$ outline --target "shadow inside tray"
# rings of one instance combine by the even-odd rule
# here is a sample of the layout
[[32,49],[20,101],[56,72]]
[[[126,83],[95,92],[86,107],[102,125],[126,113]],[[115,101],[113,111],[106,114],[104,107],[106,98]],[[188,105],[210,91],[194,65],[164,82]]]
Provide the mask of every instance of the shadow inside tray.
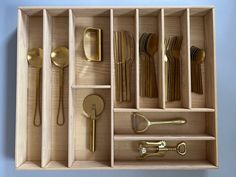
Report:
[[17,33],[16,28],[11,35],[9,37],[6,44],[6,49],[5,65],[6,63],[5,69],[6,67],[5,76],[6,76],[5,81],[5,89],[6,91],[5,98],[2,99],[6,101],[5,104],[5,117],[4,115],[5,123],[5,127],[4,125],[5,132],[4,153],[6,157],[10,158],[14,158],[15,137],[15,120],[16,100],[16,75],[17,45]]

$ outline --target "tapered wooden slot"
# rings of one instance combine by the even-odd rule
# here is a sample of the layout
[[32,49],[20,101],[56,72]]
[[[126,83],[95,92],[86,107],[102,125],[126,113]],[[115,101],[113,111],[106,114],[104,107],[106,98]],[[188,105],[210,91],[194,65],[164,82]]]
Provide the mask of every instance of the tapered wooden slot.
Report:
[[[179,100],[169,101],[166,99],[166,108],[190,108],[190,91],[189,66],[189,47],[188,43],[189,39],[189,28],[188,13],[188,9],[178,8],[179,9],[171,8],[169,9],[165,9],[165,16],[164,20],[165,26],[165,39],[166,39],[171,36],[180,36],[182,37],[182,41],[180,53],[180,64],[179,68],[180,72],[179,86],[180,90],[180,98]],[[167,95],[167,91],[169,87],[167,85],[167,72],[165,72],[166,83],[165,88],[166,95]],[[174,92],[176,89],[175,87]]]
[[[29,49],[36,48],[43,48],[43,43],[42,39],[43,33],[43,14],[42,10],[36,10],[28,11],[18,10],[18,38],[17,55],[18,59],[17,66],[17,72],[19,73],[17,76],[17,105],[16,118],[17,116],[16,125],[16,167],[23,167],[27,168],[31,166],[40,167],[41,157],[41,140],[42,124],[41,117],[42,119],[41,104],[42,104],[41,89],[37,91],[37,86],[39,82],[42,86],[42,72],[38,68],[34,68],[28,64],[27,59],[27,53]],[[34,119],[35,119],[38,126],[34,126]],[[39,96],[36,100],[37,94],[38,92]]]
[[151,83],[146,83],[147,79],[145,79],[144,74],[145,73],[140,74],[144,68],[145,66],[145,62],[144,58],[139,55],[139,76],[139,85],[140,91],[139,98],[140,108],[163,108],[163,94],[164,96],[163,89],[164,91],[163,84],[163,77],[162,79],[163,74],[162,61],[163,57],[162,56],[163,48],[162,48],[164,43],[162,43],[163,39],[162,33],[163,31],[162,27],[163,23],[162,15],[162,10],[160,9],[140,9],[139,12],[139,39],[145,33],[153,33],[157,35],[158,43],[157,50],[153,58],[155,69],[155,78],[156,78],[153,85],[156,84],[156,90],[152,90],[152,94],[156,93],[156,96],[154,97],[141,96],[141,92],[145,92],[145,87]]
[[[61,126],[57,124],[57,116],[59,103],[60,89],[60,68],[52,64],[50,55],[53,50],[58,47],[62,46],[68,48],[69,44],[68,42],[69,40],[68,25],[69,21],[68,14],[68,10],[44,10],[44,21],[45,28],[44,39],[44,50],[45,62],[44,77],[46,78],[44,81],[44,88],[45,88],[43,97],[46,100],[43,106],[44,111],[43,126],[43,135],[42,166],[46,168],[52,168],[67,167],[68,155],[68,89],[69,91],[68,82],[68,73],[69,67],[64,68],[64,76],[63,93],[64,117],[65,123]],[[63,114],[62,110],[63,108],[62,105],[59,109],[59,120],[63,119]]]
[[[195,46],[199,48],[204,49],[206,53],[206,57],[204,62],[201,65],[201,70],[203,90],[203,94],[199,94],[192,92],[191,97],[192,95],[192,107],[197,108],[202,108],[206,107],[211,108],[215,108],[215,60],[214,27],[214,10],[212,9],[207,8],[205,9],[191,9],[190,12],[190,44],[191,46]],[[190,81],[193,82],[195,81]]]
[[[137,49],[135,48],[137,47],[136,42],[137,42],[136,39],[136,10],[134,9],[115,9],[113,10],[114,18],[114,23],[113,28],[114,32],[117,31],[127,31],[131,33],[134,39],[134,48],[133,53],[134,51],[133,57],[134,55],[133,59],[131,73],[131,96],[131,100],[122,102],[116,100],[116,95],[115,95],[118,89],[116,88],[115,87],[114,98],[114,107],[125,108],[135,108],[137,105],[136,96],[137,98],[136,91],[136,87],[138,86],[136,82],[136,58],[135,54]],[[118,61],[113,61],[116,62]]]

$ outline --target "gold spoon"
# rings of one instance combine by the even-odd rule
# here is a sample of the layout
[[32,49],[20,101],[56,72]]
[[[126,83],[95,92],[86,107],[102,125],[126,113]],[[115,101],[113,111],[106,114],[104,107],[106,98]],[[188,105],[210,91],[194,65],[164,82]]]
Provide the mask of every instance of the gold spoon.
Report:
[[149,96],[152,97],[157,97],[158,93],[156,82],[156,77],[154,61],[154,55],[158,49],[158,38],[156,34],[150,34],[147,40],[146,49],[146,51],[149,56],[149,69],[150,67],[149,74],[150,83],[149,92]]
[[[60,126],[64,125],[65,121],[63,97],[64,93],[63,91],[64,81],[64,68],[68,66],[68,49],[65,47],[56,47],[51,53],[51,59],[52,63],[60,69],[60,90],[59,103],[57,115],[57,124]],[[59,117],[60,107],[62,104],[62,110],[63,116],[61,121],[60,122]]]
[[[35,68],[38,70],[38,78],[39,78],[37,82],[36,93],[36,100],[34,114],[34,118],[33,122],[34,126],[39,127],[41,124],[41,107],[39,102],[38,104],[40,97],[40,90],[41,70],[42,66],[43,50],[40,48],[33,48],[29,50],[27,56],[27,60],[30,67]],[[36,119],[36,114],[38,106],[39,106],[39,120]]]

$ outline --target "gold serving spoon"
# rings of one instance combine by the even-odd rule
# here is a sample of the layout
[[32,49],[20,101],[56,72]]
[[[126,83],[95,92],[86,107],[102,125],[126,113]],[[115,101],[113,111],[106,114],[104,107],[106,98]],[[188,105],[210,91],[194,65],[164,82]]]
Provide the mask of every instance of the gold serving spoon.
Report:
[[[65,47],[56,47],[51,53],[51,60],[54,65],[60,69],[60,90],[59,103],[57,115],[57,124],[60,126],[64,125],[65,121],[64,106],[63,100],[64,92],[63,85],[64,87],[64,68],[68,66],[68,49]],[[62,114],[63,112],[62,120],[59,120],[59,117],[60,107],[62,104]]]
[[[41,71],[42,66],[43,50],[40,48],[33,48],[28,51],[27,58],[29,66],[33,68],[36,68],[38,72],[38,78],[36,90],[36,98],[34,114],[34,118],[33,122],[34,126],[39,127],[41,124],[41,107],[39,102],[40,98],[40,93]],[[39,120],[37,120],[36,114],[38,106],[39,108]]]

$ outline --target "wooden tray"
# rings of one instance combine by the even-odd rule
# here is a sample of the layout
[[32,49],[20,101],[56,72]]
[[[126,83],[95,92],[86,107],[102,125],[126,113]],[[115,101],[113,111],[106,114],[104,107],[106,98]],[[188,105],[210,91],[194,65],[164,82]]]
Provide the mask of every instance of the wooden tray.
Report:
[[[216,83],[215,48],[214,7],[98,7],[23,7],[18,9],[17,87],[16,126],[16,153],[15,157],[17,169],[205,169],[218,167]],[[132,88],[131,103],[118,103],[115,99],[115,89],[113,43],[113,33],[117,30],[127,30],[135,36],[135,62],[132,69]],[[157,33],[159,37],[159,49],[155,58],[158,62],[156,66],[158,84],[159,98],[144,98],[139,96],[139,37],[144,32],[150,32]],[[183,35],[183,42],[181,52],[181,101],[166,102],[164,55],[164,39],[171,35]],[[97,93],[105,99],[105,110],[97,124],[97,152],[91,153],[87,148],[88,130],[87,121],[82,115],[82,104],[84,97],[91,93]],[[137,145],[140,140],[165,140],[170,144],[175,144],[181,141],[186,141],[188,149],[187,155],[183,157],[171,152],[162,158],[154,158],[143,161],[137,160]],[[65,126],[56,125],[56,117],[59,95],[59,70],[51,64],[50,56],[51,50],[59,46],[65,46],[69,48],[69,67],[65,69],[64,100],[66,115]],[[40,99],[42,106],[42,124],[39,128],[33,125],[33,116],[35,100],[36,78],[36,71],[28,66],[27,59],[27,50],[37,47],[43,48],[42,88],[42,95]],[[85,59],[82,44],[83,29],[89,26],[103,29],[103,62],[89,62]],[[130,113],[139,112],[147,116],[151,119],[166,119],[178,116],[185,118],[188,123],[180,127],[165,126],[154,127],[143,134],[134,134],[131,128]],[[203,96],[191,92],[191,79],[190,48],[193,44],[206,50],[206,59],[202,67],[203,83]]]

